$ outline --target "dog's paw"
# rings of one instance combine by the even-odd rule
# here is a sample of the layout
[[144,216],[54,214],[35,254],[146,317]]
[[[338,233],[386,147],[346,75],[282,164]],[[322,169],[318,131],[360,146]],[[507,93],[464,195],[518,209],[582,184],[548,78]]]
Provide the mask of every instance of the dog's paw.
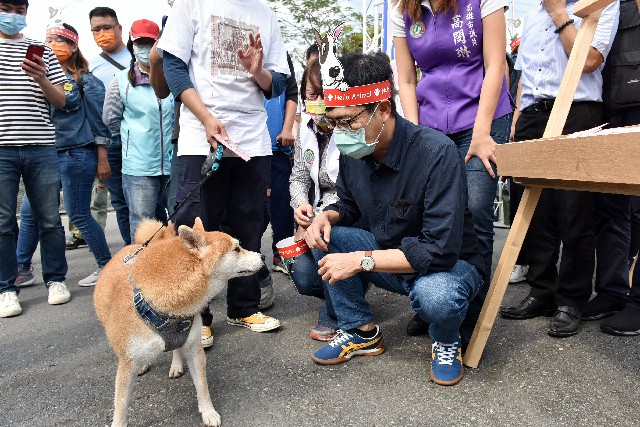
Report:
[[337,89],[340,91],[345,92],[349,90],[349,85],[345,82],[340,82],[338,85]]
[[144,375],[145,374],[149,371],[150,367],[150,364],[146,364],[138,371],[137,375],[140,376]]
[[212,409],[212,410],[206,412],[202,414],[202,418],[204,426],[211,427],[217,427],[221,426],[221,418],[217,411],[216,411]]
[[182,365],[171,365],[169,373],[169,378],[172,379],[176,379],[182,376],[184,372],[184,369]]

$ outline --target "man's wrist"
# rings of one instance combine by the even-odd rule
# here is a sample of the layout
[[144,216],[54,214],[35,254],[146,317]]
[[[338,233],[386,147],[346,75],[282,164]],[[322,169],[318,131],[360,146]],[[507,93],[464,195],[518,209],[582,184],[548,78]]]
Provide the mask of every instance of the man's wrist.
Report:
[[560,26],[566,22],[570,19],[566,9],[565,10],[564,8],[554,12],[550,12],[549,14],[556,28]]

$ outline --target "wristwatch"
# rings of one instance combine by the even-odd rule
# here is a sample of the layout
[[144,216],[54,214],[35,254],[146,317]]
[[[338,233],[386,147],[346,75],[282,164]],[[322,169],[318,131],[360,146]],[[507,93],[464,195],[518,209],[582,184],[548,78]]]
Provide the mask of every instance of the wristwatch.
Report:
[[372,256],[372,251],[365,251],[364,256],[361,261],[360,264],[364,271],[367,272],[371,272],[374,270],[375,264],[374,260]]

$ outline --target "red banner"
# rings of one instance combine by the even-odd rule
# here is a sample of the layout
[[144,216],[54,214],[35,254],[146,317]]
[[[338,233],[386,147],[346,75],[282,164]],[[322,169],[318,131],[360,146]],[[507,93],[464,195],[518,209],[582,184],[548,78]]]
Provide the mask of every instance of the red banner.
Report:
[[368,104],[378,102],[392,97],[391,90],[390,81],[385,81],[379,83],[349,88],[347,91],[341,91],[337,89],[324,89],[324,96],[326,107],[344,107]]

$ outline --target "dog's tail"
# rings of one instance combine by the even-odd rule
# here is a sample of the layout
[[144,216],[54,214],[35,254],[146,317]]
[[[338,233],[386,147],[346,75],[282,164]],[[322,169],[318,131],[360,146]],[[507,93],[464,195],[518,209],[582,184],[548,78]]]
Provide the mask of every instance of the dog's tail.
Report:
[[164,227],[163,223],[159,221],[151,219],[144,219],[137,228],[134,235],[135,237],[135,244],[143,244],[160,229],[162,229],[154,236],[152,241],[156,241],[175,236],[173,224],[169,222],[168,226]]

